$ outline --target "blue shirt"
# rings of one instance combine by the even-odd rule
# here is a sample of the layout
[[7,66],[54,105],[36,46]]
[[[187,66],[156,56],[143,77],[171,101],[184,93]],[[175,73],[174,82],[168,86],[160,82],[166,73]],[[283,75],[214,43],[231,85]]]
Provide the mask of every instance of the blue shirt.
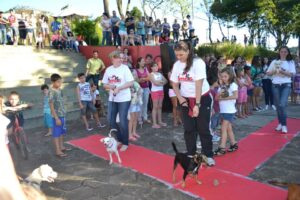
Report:
[[119,24],[119,30],[122,31],[126,31],[126,25],[124,20],[121,20]]
[[44,100],[43,109],[44,114],[51,114],[51,112],[49,102],[49,96],[44,96]]
[[57,21],[53,21],[51,24],[51,28],[52,32],[55,32],[61,29],[61,23]]
[[140,35],[145,35],[145,22],[141,21],[140,20],[137,24],[137,34]]

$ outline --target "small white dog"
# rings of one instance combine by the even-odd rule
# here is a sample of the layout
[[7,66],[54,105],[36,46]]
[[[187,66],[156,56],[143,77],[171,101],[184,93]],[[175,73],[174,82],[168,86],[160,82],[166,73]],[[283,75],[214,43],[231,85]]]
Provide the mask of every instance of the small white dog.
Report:
[[118,159],[118,162],[121,163],[121,159],[118,152],[118,143],[114,137],[111,136],[112,132],[116,132],[118,130],[114,129],[111,129],[109,135],[108,133],[108,137],[103,138],[99,141],[103,143],[104,143],[105,146],[107,151],[109,154],[110,160],[109,164],[111,165],[113,162],[112,154],[115,153]]
[[30,185],[39,190],[40,190],[40,188],[42,181],[53,182],[58,177],[57,172],[55,172],[48,164],[44,164],[37,168],[25,179],[25,182]]

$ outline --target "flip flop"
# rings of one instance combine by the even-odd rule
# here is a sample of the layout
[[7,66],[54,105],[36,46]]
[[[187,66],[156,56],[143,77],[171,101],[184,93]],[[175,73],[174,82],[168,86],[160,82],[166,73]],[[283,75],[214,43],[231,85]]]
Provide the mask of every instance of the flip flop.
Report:
[[56,157],[61,158],[67,157],[67,154],[61,153],[63,154],[56,154]]
[[73,149],[71,148],[63,148],[65,149],[61,149],[61,151],[71,151]]

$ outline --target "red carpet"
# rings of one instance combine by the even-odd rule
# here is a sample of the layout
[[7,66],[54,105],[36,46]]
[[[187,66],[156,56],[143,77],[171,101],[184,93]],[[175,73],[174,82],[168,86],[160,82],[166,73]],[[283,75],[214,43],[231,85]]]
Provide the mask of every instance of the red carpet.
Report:
[[[288,123],[290,133],[286,135],[282,135],[272,132],[275,126],[275,122],[271,123],[240,141],[239,151],[217,158],[217,166],[212,168],[202,168],[199,173],[199,178],[202,182],[202,185],[197,185],[194,180],[187,178],[187,185],[185,189],[181,188],[180,181],[182,177],[182,171],[179,166],[177,170],[177,182],[174,186],[171,179],[172,177],[173,157],[162,153],[131,144],[130,147],[125,153],[121,152],[122,166],[130,168],[148,176],[152,177],[173,187],[194,196],[209,200],[217,200],[221,199],[232,200],[272,200],[281,200],[286,199],[287,193],[285,190],[258,182],[250,179],[246,176],[277,152],[293,138],[300,129],[297,123],[300,123],[300,120],[289,119]],[[88,137],[70,141],[69,143],[75,146],[104,159],[108,160],[108,155],[103,144],[99,141],[103,136],[97,135],[93,135]],[[114,162],[117,162],[115,155]]]

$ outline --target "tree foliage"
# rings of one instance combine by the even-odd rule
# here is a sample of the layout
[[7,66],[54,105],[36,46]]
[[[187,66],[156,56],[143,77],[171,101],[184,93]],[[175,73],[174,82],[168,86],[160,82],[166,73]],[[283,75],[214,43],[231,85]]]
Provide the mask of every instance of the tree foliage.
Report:
[[299,0],[240,0],[238,1],[234,0],[216,0],[211,7],[211,12],[214,16],[218,18],[226,21],[233,22],[239,26],[245,26],[249,28],[250,35],[250,39],[256,37],[257,37],[259,45],[261,35],[265,32],[269,33],[275,37],[277,44],[276,49],[283,45],[287,44],[293,32],[298,32],[295,29],[295,24],[297,21],[297,15],[299,18],[299,6],[300,4]]
[[91,44],[92,39],[95,38],[96,32],[96,22],[91,20],[87,20],[89,19],[85,20],[75,20],[74,23],[74,27],[75,25],[74,31],[76,34],[77,35],[83,35],[86,40],[88,44]]

